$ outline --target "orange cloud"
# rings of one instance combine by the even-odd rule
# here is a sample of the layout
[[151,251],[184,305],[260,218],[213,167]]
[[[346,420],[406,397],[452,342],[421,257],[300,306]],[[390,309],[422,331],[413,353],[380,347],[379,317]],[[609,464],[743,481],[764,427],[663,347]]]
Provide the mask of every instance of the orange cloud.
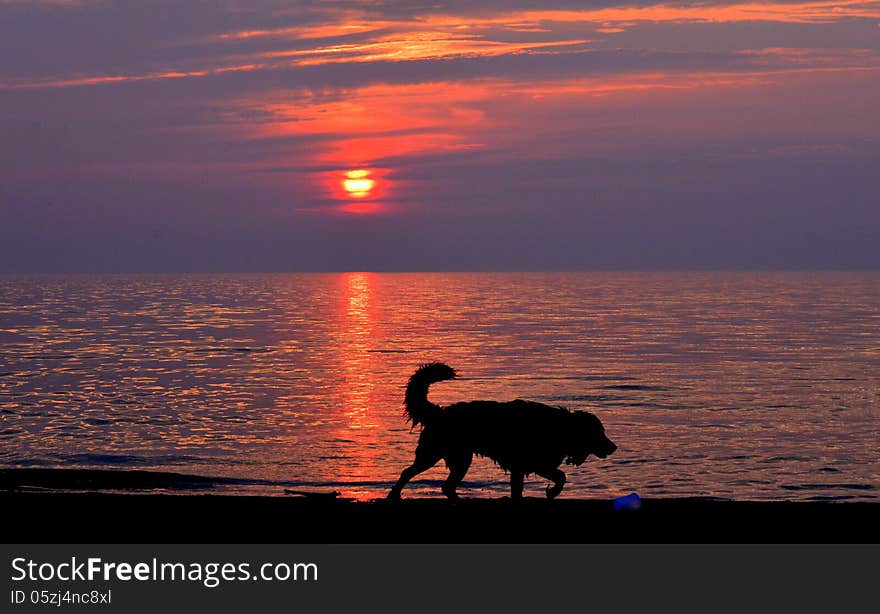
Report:
[[[821,24],[856,18],[880,18],[880,3],[876,0],[818,1],[786,4],[746,2],[723,5],[681,5],[625,6],[580,10],[540,10],[470,15],[426,13],[409,20],[372,19],[366,11],[326,12],[327,24],[226,32],[213,37],[219,48],[214,67],[193,69],[177,66],[147,73],[122,75],[81,75],[0,83],[2,89],[69,87],[136,81],[203,77],[227,72],[267,70],[296,66],[310,66],[334,63],[400,62],[470,57],[492,57],[520,54],[545,54],[583,52],[591,41],[585,36],[571,36],[571,26],[583,25],[585,33],[597,32],[610,35],[644,23],[731,23],[760,21],[786,23]],[[222,51],[229,42],[261,39],[289,40],[292,48],[257,51],[224,55]],[[331,44],[315,43],[323,39],[338,39]],[[350,35],[357,35],[357,40],[349,40]],[[534,40],[536,34],[541,34],[541,40]],[[557,38],[551,35],[560,29]]]
[[854,17],[880,18],[880,3],[875,1],[853,0],[832,1],[789,3],[734,3],[727,5],[676,5],[660,4],[642,7],[626,6],[576,11],[570,10],[525,11],[514,15],[513,19],[535,23],[557,22],[566,23],[636,24],[640,22],[662,23],[666,22],[681,23],[694,22],[721,23],[765,21],[784,23],[828,23]]
[[0,83],[0,89],[32,89],[78,87],[84,86],[131,82],[190,78],[236,72],[243,72],[257,70],[264,67],[264,65],[252,64],[225,66],[210,69],[187,71],[176,71],[172,70],[132,75],[116,75],[85,77],[74,77],[59,79],[24,80]]
[[[803,50],[795,55],[791,65],[785,65],[790,50],[771,49],[745,53],[767,63],[752,70],[673,72],[659,70],[630,74],[522,81],[504,78],[408,85],[377,85],[336,92],[332,95],[308,93],[297,96],[279,91],[257,99],[245,99],[231,103],[240,117],[261,117],[261,122],[243,125],[241,139],[271,139],[299,136],[318,136],[304,161],[300,149],[296,159],[271,161],[322,168],[328,166],[339,169],[371,167],[394,157],[421,156],[485,149],[487,156],[497,156],[499,151],[520,151],[519,145],[543,131],[565,130],[556,122],[546,126],[524,119],[541,117],[541,109],[580,108],[587,101],[609,96],[628,96],[633,102],[648,92],[674,92],[713,88],[752,87],[772,84],[785,75],[880,71],[880,57],[875,53],[839,50],[833,59],[824,58],[823,50]],[[805,58],[818,55],[819,61],[810,65]],[[525,131],[522,121],[529,122]]]
[[631,27],[641,22],[662,23],[727,23],[765,21],[784,23],[829,23],[853,17],[880,18],[880,3],[875,0],[821,0],[812,2],[785,3],[735,2],[726,5],[684,4],[659,4],[646,6],[623,6],[578,10],[527,10],[494,14],[460,15],[427,12],[413,19],[401,20],[371,20],[366,12],[355,13],[343,12],[337,22],[319,26],[309,26],[230,32],[217,36],[224,41],[250,38],[281,38],[304,39],[341,36],[392,29],[408,32],[421,30],[462,31],[476,31],[494,28],[522,32],[552,32],[552,24],[616,25],[619,27]]

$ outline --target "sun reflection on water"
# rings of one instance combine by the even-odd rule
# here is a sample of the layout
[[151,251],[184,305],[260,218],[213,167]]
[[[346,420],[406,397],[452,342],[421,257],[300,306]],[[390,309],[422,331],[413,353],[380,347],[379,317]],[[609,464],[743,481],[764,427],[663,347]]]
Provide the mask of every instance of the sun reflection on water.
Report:
[[340,358],[343,413],[347,419],[349,427],[355,429],[377,427],[376,421],[370,417],[371,398],[374,387],[371,376],[371,360],[369,351],[374,331],[371,305],[373,275],[369,273],[347,273],[340,278],[343,285],[345,305],[341,320],[342,344],[340,348]]

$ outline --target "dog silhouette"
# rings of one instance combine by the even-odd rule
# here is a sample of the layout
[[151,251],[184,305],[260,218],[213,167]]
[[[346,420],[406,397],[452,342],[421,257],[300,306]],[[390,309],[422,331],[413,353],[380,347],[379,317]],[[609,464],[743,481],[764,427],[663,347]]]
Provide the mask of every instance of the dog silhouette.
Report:
[[414,462],[404,470],[388,495],[388,499],[399,499],[403,488],[415,476],[431,468],[442,458],[450,472],[441,489],[449,499],[458,499],[456,489],[468,472],[474,454],[489,458],[510,474],[511,499],[521,500],[525,475],[534,473],[552,481],[546,490],[546,496],[552,499],[562,491],[566,481],[565,473],[558,468],[563,463],[578,466],[591,454],[604,459],[618,448],[606,435],[601,421],[589,412],[575,411],[531,401],[517,400],[507,402],[481,401],[459,402],[443,408],[427,400],[430,384],[457,377],[455,370],[442,362],[422,365],[409,379],[405,395],[405,415],[414,427],[421,426]]

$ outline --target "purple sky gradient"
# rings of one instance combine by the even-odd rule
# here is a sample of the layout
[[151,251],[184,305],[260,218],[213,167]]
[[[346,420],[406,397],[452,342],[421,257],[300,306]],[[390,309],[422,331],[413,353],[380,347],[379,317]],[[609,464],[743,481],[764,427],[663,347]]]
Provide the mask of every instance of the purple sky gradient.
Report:
[[[880,1],[664,4],[641,1],[459,2],[362,2],[41,0],[0,2],[0,272],[85,272],[427,270],[880,269]],[[376,189],[355,199],[340,187],[347,170],[369,169]]]

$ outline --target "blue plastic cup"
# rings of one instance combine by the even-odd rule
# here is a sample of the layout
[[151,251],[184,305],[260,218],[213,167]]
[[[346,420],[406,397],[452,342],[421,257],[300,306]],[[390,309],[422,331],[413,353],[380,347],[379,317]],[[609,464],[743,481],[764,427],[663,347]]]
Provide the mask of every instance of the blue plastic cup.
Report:
[[641,509],[641,498],[635,493],[631,493],[631,494],[618,498],[613,501],[614,510],[622,510],[633,511]]

